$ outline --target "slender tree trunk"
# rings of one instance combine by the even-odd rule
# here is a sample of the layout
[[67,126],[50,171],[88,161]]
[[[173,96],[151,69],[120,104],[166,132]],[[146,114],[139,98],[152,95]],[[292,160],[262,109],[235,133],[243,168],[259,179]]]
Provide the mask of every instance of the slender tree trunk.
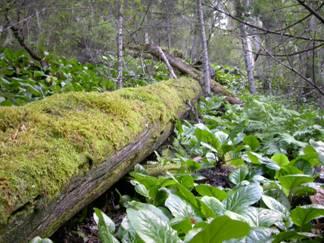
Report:
[[117,86],[118,88],[122,88],[123,86],[123,5],[122,1],[117,1],[118,8],[117,25],[117,57],[118,65],[117,72],[118,70],[117,82]]
[[[199,54],[201,51],[201,45],[199,31],[199,24],[197,20],[195,19],[194,18],[191,32],[192,39],[191,42],[191,46],[189,55],[192,63],[194,63],[200,60],[200,56]],[[196,14],[198,17],[198,10],[196,10]]]
[[[271,81],[273,65],[272,58],[270,57],[266,57],[265,60],[265,64],[263,68],[262,66],[263,74],[261,75],[262,79],[263,89],[264,93],[272,95],[273,94],[272,89],[272,79]],[[275,19],[272,18],[274,17],[265,16],[261,16],[261,20],[264,27],[264,28],[269,29],[274,29],[276,24]],[[272,41],[269,35],[264,35],[265,48],[272,54],[272,47],[271,43]],[[259,43],[261,43],[260,39],[259,41],[258,39]]]
[[[243,52],[244,60],[246,68],[249,85],[249,89],[251,94],[255,94],[256,93],[256,89],[254,77],[254,59],[252,51],[252,44],[247,32],[247,28],[243,23],[239,23],[239,27],[241,38]],[[241,19],[243,18],[244,8],[241,4],[240,0],[236,0],[235,3],[236,13],[237,17]]]
[[165,25],[166,24],[167,42],[168,49],[170,52],[172,45],[172,14],[175,9],[176,5],[175,4],[176,1],[172,0],[164,0],[166,1],[161,1],[165,3],[163,4],[162,4],[165,14],[166,21]]
[[198,15],[200,26],[200,30],[201,40],[203,52],[203,73],[202,78],[203,90],[205,95],[210,95],[211,91],[210,75],[209,66],[209,61],[206,34],[205,30],[204,17],[202,5],[202,0],[197,0],[197,7]]

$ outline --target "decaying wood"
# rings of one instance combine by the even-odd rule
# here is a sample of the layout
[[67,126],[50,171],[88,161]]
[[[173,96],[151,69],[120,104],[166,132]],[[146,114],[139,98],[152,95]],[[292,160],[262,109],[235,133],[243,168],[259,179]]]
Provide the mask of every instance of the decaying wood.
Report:
[[[171,66],[182,74],[187,75],[199,81],[201,81],[202,74],[201,71],[186,63],[183,59],[176,57],[175,57],[169,53],[165,50],[163,50],[163,51]],[[234,95],[223,86],[215,81],[216,80],[212,80],[211,85],[211,89],[213,93],[223,95],[228,102],[232,104],[242,104],[241,100]],[[163,60],[163,58],[160,53],[159,50],[159,46],[151,44],[144,44],[146,45],[129,46],[128,48],[131,50],[146,53],[148,53],[157,58],[161,60]]]
[[[106,98],[116,93],[116,99],[125,99],[125,102],[131,99],[131,102],[139,104],[135,109],[148,111],[149,116],[156,115],[149,119],[144,114],[146,122],[139,127],[139,132],[130,140],[126,140],[103,161],[80,170],[68,179],[68,183],[54,197],[49,197],[46,192],[34,191],[27,201],[16,200],[20,192],[12,191],[7,184],[6,175],[0,172],[0,216],[5,215],[0,220],[0,243],[15,242],[15,243],[26,242],[38,235],[48,237],[81,209],[97,198],[130,170],[137,163],[142,161],[162,144],[172,132],[174,120],[181,117],[189,111],[188,101],[193,103],[198,100],[202,92],[199,83],[192,79],[180,78],[175,85],[174,80],[165,81],[149,86],[131,89],[123,89],[115,92],[99,95],[97,101],[93,100],[93,94],[89,94],[90,100],[86,99],[87,94],[83,94],[84,102],[91,107],[100,104],[101,112],[107,115],[110,109],[104,110],[104,104],[114,107],[114,98],[110,98],[112,103]],[[38,102],[35,106],[43,104],[47,107],[39,110],[33,109],[33,102],[29,111],[41,112],[42,117],[53,116],[48,105],[61,95],[54,97],[49,97],[50,102],[45,100]],[[5,168],[5,163],[10,163],[10,161],[1,160],[6,153],[6,147],[0,147],[0,169]],[[38,137],[37,131],[29,129],[31,123],[26,130],[20,129],[24,136]],[[125,130],[125,133],[132,124],[118,123],[114,129]],[[121,140],[120,136],[108,137],[109,144],[117,144]],[[24,137],[18,134],[14,146],[22,146]],[[48,161],[43,161],[44,164],[49,163],[46,168],[47,172],[55,175],[55,170]],[[49,134],[45,141],[63,138],[56,138],[57,134]],[[82,112],[81,104],[86,104],[81,102],[75,105],[76,112]],[[64,112],[70,112],[70,108],[59,111],[59,119],[64,116]],[[159,104],[158,109],[150,103],[152,99]],[[8,177],[16,176],[14,171],[8,171]],[[55,155],[59,161],[61,154],[58,150]],[[0,114],[11,108],[0,108]],[[35,173],[38,168],[34,166],[31,173]],[[24,122],[34,122],[34,120],[30,121],[25,116]],[[0,135],[7,136],[12,132],[2,134],[0,130]],[[113,110],[112,116],[120,110]],[[52,151],[46,151],[52,157]],[[54,182],[60,178],[53,177]],[[8,211],[10,215],[5,220]],[[39,173],[39,177],[46,176]],[[72,94],[69,100],[76,95]],[[19,109],[28,109],[21,106]],[[80,164],[76,161],[76,167]],[[18,192],[17,196],[11,196]],[[10,202],[9,207],[5,206]],[[30,179],[32,184],[34,179]],[[67,96],[70,94],[61,94]],[[95,103],[86,103],[90,101]],[[24,177],[18,179],[24,180]]]

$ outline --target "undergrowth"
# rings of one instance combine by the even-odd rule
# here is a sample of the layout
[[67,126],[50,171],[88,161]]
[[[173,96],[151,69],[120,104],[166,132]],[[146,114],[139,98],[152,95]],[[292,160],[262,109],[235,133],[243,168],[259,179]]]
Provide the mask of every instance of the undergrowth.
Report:
[[[99,63],[95,64],[87,63],[81,63],[75,59],[70,59],[56,56],[52,54],[46,53],[42,61],[43,65],[36,61],[30,58],[26,52],[22,50],[15,51],[10,49],[0,49],[0,106],[22,105],[32,101],[41,99],[52,94],[73,91],[96,91],[100,92],[114,90],[116,86],[117,73],[116,69],[117,61],[115,57],[110,55],[102,56]],[[139,60],[129,56],[125,56],[123,78],[125,87],[131,87],[142,86],[162,80],[168,79],[167,69],[162,62],[153,62],[153,60]]]
[[[131,182],[138,196],[131,198],[127,195],[120,196],[120,204],[126,208],[126,214],[121,224],[117,225],[102,211],[95,209],[94,217],[99,229],[99,236],[102,242],[249,242],[322,242],[321,218],[324,214],[323,202],[318,195],[323,189],[318,168],[324,163],[323,112],[311,110],[300,112],[288,109],[283,105],[260,98],[244,97],[244,106],[229,105],[220,97],[210,97],[200,102],[198,109],[200,113],[199,122],[179,121],[176,126],[173,144],[158,157],[158,161],[153,162],[153,167],[163,165],[168,169],[172,165],[176,165],[172,172],[164,171],[162,166],[159,175],[153,176],[150,171],[151,165],[144,166],[138,165],[131,174]],[[226,168],[228,185],[223,187],[206,179],[204,171],[208,170],[225,171],[220,168]]]

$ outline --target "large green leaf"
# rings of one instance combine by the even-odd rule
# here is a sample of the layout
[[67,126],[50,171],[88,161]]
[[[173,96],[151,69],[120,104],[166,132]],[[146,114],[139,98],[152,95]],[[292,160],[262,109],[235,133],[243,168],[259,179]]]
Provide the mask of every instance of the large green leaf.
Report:
[[289,164],[289,160],[287,156],[283,154],[279,153],[275,154],[270,158],[274,161],[281,167],[287,166]]
[[281,213],[286,216],[289,214],[289,210],[282,204],[278,201],[272,197],[265,195],[263,195],[262,198],[262,200],[266,206],[270,209],[275,210]]
[[195,208],[193,209],[197,209],[199,208],[199,204],[198,200],[192,192],[190,191],[184,186],[178,182],[173,186],[175,187],[177,191],[177,195],[178,195],[189,203]]
[[136,179],[131,182],[135,185],[135,190],[140,194],[151,199],[154,202],[160,199],[158,195],[159,191],[160,188],[164,186],[168,186],[172,184],[176,184],[176,181],[173,180],[169,178],[163,177],[159,177],[159,178],[151,176],[136,172],[132,172],[131,175]]
[[242,212],[241,215],[248,219],[250,226],[255,227],[270,227],[282,221],[282,215],[281,213],[274,210],[271,210],[263,208],[249,207],[246,211]]
[[272,236],[275,230],[265,227],[257,227],[252,229],[251,228],[250,234],[246,237],[240,240],[231,240],[225,242],[227,243],[271,243],[272,241]]
[[249,172],[247,167],[243,166],[238,169],[234,171],[229,175],[229,179],[233,184],[237,185],[241,183],[247,176]]
[[[284,231],[286,232],[281,232],[273,238],[273,243],[292,242],[304,242],[315,243],[319,243],[324,242],[319,238],[323,238],[320,236],[312,233],[306,232],[288,231]],[[310,239],[312,238],[313,240]]]
[[165,202],[165,205],[170,211],[174,217],[185,218],[187,217],[192,218],[196,216],[195,212],[193,208],[189,203],[178,196],[174,194],[169,190],[165,188],[160,189],[168,193],[168,196]]
[[250,228],[248,224],[244,222],[233,220],[226,216],[220,216],[215,218],[212,222],[205,227],[189,242],[194,243],[220,243],[226,240],[241,238],[249,234]]
[[101,242],[106,243],[116,243],[120,242],[113,236],[113,234],[115,230],[115,225],[113,221],[105,214],[100,210],[96,208],[95,207],[94,219],[98,226],[99,236]]
[[242,186],[236,189],[235,189],[228,193],[228,197],[224,202],[225,208],[228,210],[239,213],[243,210],[245,210],[248,206],[252,205],[260,200],[262,196],[262,191],[261,187],[257,184],[251,184],[247,186]]
[[251,163],[255,165],[263,165],[268,168],[276,171],[280,170],[280,168],[277,163],[276,163],[267,157],[264,156],[258,153],[252,152],[248,152],[246,157],[245,155],[244,158],[246,161]]
[[206,143],[210,145],[219,152],[221,152],[221,148],[222,144],[220,140],[205,126],[203,124],[199,124],[199,127],[197,124],[197,127],[195,131],[195,135],[199,141]]
[[250,147],[253,151],[257,150],[260,146],[260,143],[257,137],[253,135],[247,135],[246,137],[245,135],[243,142],[244,140],[244,144],[246,144],[250,146]]
[[223,190],[219,188],[206,184],[201,184],[195,187],[195,188],[198,193],[202,196],[209,196],[214,197],[222,201],[223,200],[227,198],[227,193]]
[[177,232],[169,226],[169,220],[160,209],[152,205],[148,204],[137,204],[136,209],[132,208],[127,208],[127,216],[129,220],[131,225],[135,230],[142,240],[147,243],[166,243],[164,242],[177,243],[182,242],[180,238],[177,236]]
[[205,196],[201,198],[201,200],[212,212],[214,217],[215,216],[223,215],[225,211],[226,210],[224,205],[219,200],[214,197],[206,196]]
[[305,188],[302,184],[310,182],[313,182],[313,177],[307,175],[301,174],[292,174],[294,175],[290,175],[282,176],[278,178],[284,192],[287,196],[296,194],[299,189],[301,188],[301,189]]
[[175,229],[178,233],[178,235],[185,234],[189,232],[192,228],[192,226],[194,222],[192,218],[188,217],[186,218],[174,218],[170,220],[170,224],[174,230]]
[[318,218],[324,217],[324,207],[323,205],[313,204],[311,205],[306,205],[297,207],[293,210],[291,212],[291,216],[292,220],[296,225],[301,227],[305,225],[311,221]]
[[272,234],[274,233],[274,230],[270,228],[266,227],[257,227],[252,229],[250,233],[243,241],[245,243],[270,243],[272,238]]
[[128,216],[124,217],[119,228],[117,233],[117,237],[118,237],[121,239],[122,243],[145,243],[138,235],[135,230],[130,224],[128,217],[126,217]]

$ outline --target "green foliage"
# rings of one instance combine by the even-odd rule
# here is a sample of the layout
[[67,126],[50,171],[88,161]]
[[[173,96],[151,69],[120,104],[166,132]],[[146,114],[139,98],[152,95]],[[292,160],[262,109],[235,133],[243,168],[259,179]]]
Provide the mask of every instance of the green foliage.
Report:
[[324,206],[322,205],[306,205],[297,207],[293,210],[292,209],[291,216],[292,220],[296,225],[301,227],[306,225],[307,224],[311,221],[317,218],[322,217],[323,217],[324,213]]
[[38,100],[55,93],[71,91],[102,91],[114,89],[114,82],[98,74],[95,66],[91,64],[82,64],[73,59],[58,58],[58,57],[51,55],[46,56],[45,60],[49,66],[41,67],[39,63],[34,61],[23,51],[13,51],[9,49],[0,50],[0,105],[6,106],[15,105],[21,105],[34,100]]
[[[75,91],[94,91],[101,92],[115,89],[115,85],[117,77],[117,73],[116,69],[117,61],[115,57],[110,55],[101,57],[100,64],[83,64],[74,59],[68,59],[49,54],[45,52],[46,55],[43,61],[48,64],[43,67],[37,62],[31,59],[27,53],[23,51],[14,51],[10,49],[0,50],[0,106],[22,105],[31,101],[38,100],[56,93]],[[125,60],[125,66],[123,74],[124,86],[128,87],[141,86],[168,79],[168,71],[164,64],[160,62],[153,62],[153,60],[145,60],[141,61],[126,55]]]
[[221,216],[217,217],[201,231],[189,242],[196,243],[211,242],[220,243],[221,243],[226,240],[229,240],[235,238],[241,238],[245,236],[249,233],[250,229],[249,225],[247,223],[240,221],[234,220],[226,216]]
[[[310,233],[313,220],[324,216],[323,207],[315,205],[304,205],[296,203],[305,196],[314,193],[314,181],[317,175],[313,169],[321,163],[320,149],[310,144],[315,144],[321,148],[321,142],[313,142],[322,138],[323,134],[318,130],[312,134],[312,139],[307,135],[298,137],[293,134],[302,134],[301,130],[308,130],[310,126],[320,126],[322,122],[315,117],[316,111],[297,112],[286,108],[282,105],[255,98],[245,97],[245,106],[229,106],[221,98],[210,97],[200,103],[199,106],[202,123],[195,124],[185,121],[177,124],[176,135],[172,150],[173,157],[168,154],[168,159],[159,158],[164,163],[181,163],[181,169],[177,172],[156,177],[147,175],[144,168],[131,173],[134,189],[145,200],[145,204],[133,200],[127,204],[127,215],[124,219],[130,222],[131,228],[123,229],[133,239],[140,239],[145,242],[159,242],[163,239],[169,242],[265,242],[294,239],[303,239],[308,235],[318,241],[322,236]],[[234,166],[239,168],[231,170],[228,179],[234,186],[226,188],[201,183],[200,169],[216,166]]]
[[[123,81],[125,87],[133,87],[142,86],[157,82],[163,80],[169,79],[169,73],[164,63],[160,62],[155,62],[151,59],[143,59],[135,58],[125,54],[124,59]],[[115,56],[107,54],[109,55],[103,55],[100,59],[102,64],[97,70],[100,74],[112,80],[117,80],[117,59]]]
[[115,231],[115,225],[113,221],[105,214],[100,210],[96,208],[93,210],[95,211],[93,216],[96,223],[98,225],[99,237],[102,243],[116,243],[120,242],[113,236],[113,234]]
[[127,209],[127,217],[131,225],[139,236],[144,242],[159,243],[168,242],[172,243],[176,243],[181,242],[180,238],[177,236],[177,232],[169,225],[169,218],[164,214],[162,210],[152,205],[146,204],[137,203],[133,203],[133,206]]
[[[317,192],[314,188],[322,186],[315,181],[318,176],[315,168],[323,163],[323,124],[322,115],[319,111],[308,109],[298,112],[288,108],[281,104],[267,100],[262,97],[243,97],[244,106],[234,106],[227,104],[221,97],[208,97],[198,104],[201,122],[195,124],[188,121],[177,122],[174,141],[168,152],[158,156],[158,162],[165,166],[174,163],[178,165],[179,170],[172,173],[168,172],[159,176],[149,176],[143,166],[138,166],[131,174],[131,182],[137,194],[132,198],[126,195],[122,196],[123,205],[126,209],[126,215],[117,231],[113,222],[101,212],[94,210],[100,238],[104,242],[183,242],[243,242],[277,242],[293,240],[303,240],[309,237],[316,241],[320,242],[322,236],[312,233],[313,220],[324,216],[323,207],[316,205],[303,205],[303,198]],[[229,167],[228,184],[225,188],[205,183],[201,169],[212,168]]]
[[244,88],[246,84],[246,80],[243,76],[238,68],[234,68],[226,65],[222,66],[213,64],[212,67],[214,68],[216,75],[216,80],[221,84],[226,86],[234,92],[236,92],[240,91]]

